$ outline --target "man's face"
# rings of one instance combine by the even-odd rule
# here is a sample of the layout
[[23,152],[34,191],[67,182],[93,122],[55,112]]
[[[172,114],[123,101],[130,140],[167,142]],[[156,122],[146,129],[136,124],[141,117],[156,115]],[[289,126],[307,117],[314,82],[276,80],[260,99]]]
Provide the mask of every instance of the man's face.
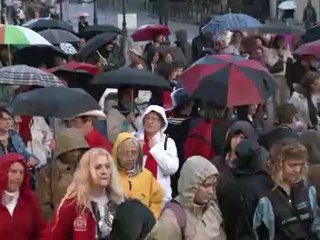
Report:
[[132,170],[134,167],[138,158],[139,150],[139,143],[135,142],[136,141],[132,139],[128,139],[126,140],[125,140],[119,145],[118,150],[118,157],[119,165],[126,170]]
[[0,130],[7,132],[11,128],[12,124],[12,120],[9,114],[5,112],[3,112],[1,117],[0,115]]
[[205,205],[209,203],[209,201],[213,199],[216,185],[217,181],[217,176],[215,175],[213,175],[209,177],[202,183],[201,183],[196,192],[194,200],[194,203],[200,205]]

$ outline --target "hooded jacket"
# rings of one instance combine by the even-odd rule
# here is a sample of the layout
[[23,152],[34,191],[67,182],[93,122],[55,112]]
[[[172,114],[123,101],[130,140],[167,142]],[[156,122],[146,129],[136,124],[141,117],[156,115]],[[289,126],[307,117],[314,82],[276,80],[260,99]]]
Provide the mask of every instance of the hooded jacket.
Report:
[[[131,198],[140,200],[143,203],[150,209],[156,218],[158,218],[161,212],[163,205],[163,192],[161,186],[153,176],[151,172],[143,167],[143,158],[141,150],[139,143],[132,134],[124,132],[119,134],[113,148],[112,155],[119,172],[121,185],[126,198]],[[132,139],[137,142],[137,144],[139,147],[139,152],[135,167],[133,171],[128,171],[124,169],[119,165],[118,150],[119,147],[125,140]]]
[[112,229],[110,237],[108,240],[145,240],[146,237],[152,229],[156,222],[156,220],[153,215],[151,211],[143,204],[139,201],[134,199],[129,199],[124,202],[118,206],[116,214],[112,225]]
[[[200,156],[193,156],[186,161],[181,170],[178,186],[179,195],[176,199],[183,208],[186,214],[187,222],[184,232],[185,240],[201,239],[202,240],[222,240],[226,239],[222,227],[222,220],[219,208],[215,200],[215,195],[209,203],[204,212],[202,206],[196,205],[194,202],[195,195],[198,188],[208,177],[219,174],[216,167],[206,159]],[[177,219],[172,210],[168,208],[163,213],[157,223],[151,235],[150,240],[166,240],[171,239],[178,240],[182,240],[182,236],[180,227],[178,224]]]
[[[150,153],[158,165],[157,174],[157,180],[163,189],[164,191],[164,200],[170,200],[172,193],[170,176],[174,174],[178,169],[179,165],[179,161],[177,153],[177,149],[174,140],[169,137],[167,137],[164,133],[168,126],[168,122],[163,107],[155,105],[150,105],[143,114],[142,119],[151,112],[155,112],[159,114],[162,118],[164,124],[160,131],[150,140],[156,144],[150,149]],[[144,134],[143,129],[138,138],[143,141],[144,139]],[[146,158],[145,155],[143,161],[145,165]]]
[[177,47],[181,48],[185,57],[187,61],[188,67],[192,62],[192,49],[190,43],[188,42],[188,38],[187,31],[185,30],[180,30],[176,32],[176,40],[175,42]]
[[78,162],[70,162],[72,161],[62,162],[58,157],[65,153],[73,150],[82,149],[88,149],[89,147],[84,137],[75,129],[69,128],[71,129],[66,129],[58,134],[56,138],[57,145],[53,153],[55,157],[55,159],[51,164],[46,166],[41,169],[38,175],[38,184],[36,190],[36,192],[40,200],[41,205],[43,213],[46,218],[50,218],[52,214],[54,209],[58,206],[61,200],[64,196],[68,187],[72,180],[74,169]]
[[0,200],[0,239],[3,240],[7,239],[14,240],[40,240],[42,236],[42,232],[45,226],[45,222],[42,216],[39,204],[35,196],[31,190],[29,172],[24,162],[24,157],[18,154],[14,153],[10,153],[0,157],[0,196],[2,201],[3,193],[8,180],[8,172],[10,167],[13,163],[17,162],[21,163],[24,167],[24,177],[19,192],[19,196],[15,207],[13,213],[12,217],[9,212],[5,206],[4,206]]

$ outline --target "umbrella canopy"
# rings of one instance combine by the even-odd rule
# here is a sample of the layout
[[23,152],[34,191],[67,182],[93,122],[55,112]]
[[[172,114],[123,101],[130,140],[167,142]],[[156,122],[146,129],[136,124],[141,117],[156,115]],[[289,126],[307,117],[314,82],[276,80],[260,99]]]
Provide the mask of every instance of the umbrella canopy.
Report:
[[315,41],[319,39],[320,39],[320,25],[317,25],[307,30],[305,34],[301,36],[302,39],[304,43],[307,43]]
[[318,58],[320,57],[320,40],[318,40],[316,41],[304,44],[303,44],[293,53],[300,55],[310,55],[314,56]]
[[62,29],[70,32],[74,32],[72,26],[63,21],[50,18],[36,18],[38,19],[34,19],[30,20],[21,26],[28,28],[29,28],[35,31],[40,31],[48,29]]
[[135,69],[128,67],[122,67],[118,69],[106,72],[103,72],[99,74],[92,80],[91,84],[101,87],[102,86],[105,88],[118,88],[124,86],[128,86],[136,88],[141,90],[144,89],[150,90],[151,89],[171,89],[170,83],[161,76],[142,69]]
[[75,88],[47,87],[49,88],[43,88],[37,89],[24,93],[19,94],[13,102],[10,110],[13,114],[20,115],[38,116],[47,117],[66,118],[70,118],[82,113],[92,110],[102,110],[96,100],[83,90]]
[[268,70],[257,61],[253,60],[248,60],[238,56],[232,55],[216,55],[201,58],[185,71],[180,78],[180,82],[185,88],[189,94],[198,99],[213,103],[219,106],[229,106],[227,107],[255,104],[265,102],[274,92],[276,88],[276,84]]
[[52,46],[52,44],[46,40],[46,39],[36,32],[30,29],[24,27],[13,25],[1,25],[0,28],[0,44],[11,45],[43,45]]
[[92,75],[92,76],[96,75],[98,71],[98,67],[95,65],[87,63],[81,62],[71,61],[61,66],[49,69],[49,72],[54,73],[58,72],[62,70],[66,70],[70,71],[81,70],[86,72]]
[[170,32],[168,27],[164,25],[142,25],[144,26],[140,26],[131,36],[133,40],[134,41],[138,42],[139,41],[148,41],[153,39],[154,34],[161,34],[165,36],[166,37],[170,35]]
[[257,28],[262,26],[262,24],[256,19],[250,16],[245,14],[240,14],[231,13],[227,14],[218,16],[213,19],[207,24],[202,28],[202,31],[207,32],[213,33],[213,34],[227,30],[244,30],[252,28]]
[[65,83],[58,79],[57,77],[50,73],[42,71],[42,70],[24,65],[13,65],[15,66],[10,66],[1,68],[0,71],[0,84],[13,85],[27,85],[29,86],[34,85],[46,87],[53,86],[65,86]]
[[78,53],[76,56],[76,60],[80,61],[84,61],[93,53],[107,43],[107,42],[112,41],[116,38],[117,34],[115,33],[106,32],[98,35],[88,41],[85,45]]
[[288,1],[284,1],[279,4],[278,8],[281,10],[292,10],[297,8],[295,1],[296,0],[286,0]]
[[60,44],[61,43],[75,43],[80,41],[80,38],[78,37],[74,34],[68,31],[60,29],[48,29],[46,30],[40,31],[39,34],[49,41],[51,44],[56,45]]
[[109,32],[118,34],[122,34],[122,31],[117,27],[113,25],[90,25],[92,26],[88,26],[80,33],[79,34],[80,36],[87,39],[91,38],[97,35],[102,33]]

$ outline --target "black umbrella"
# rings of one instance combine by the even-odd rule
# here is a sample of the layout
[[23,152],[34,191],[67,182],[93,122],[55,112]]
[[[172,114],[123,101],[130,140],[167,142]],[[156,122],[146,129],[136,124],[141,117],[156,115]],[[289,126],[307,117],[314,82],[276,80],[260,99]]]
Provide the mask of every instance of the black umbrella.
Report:
[[307,43],[315,41],[319,39],[320,39],[320,25],[317,25],[307,30],[305,34],[301,36],[302,39],[304,43]]
[[113,25],[90,25],[92,26],[87,26],[80,34],[79,32],[80,37],[82,37],[86,39],[89,39],[97,35],[102,33],[109,32],[113,33],[122,34],[122,31],[117,27]]
[[68,31],[60,29],[48,29],[46,30],[40,31],[39,34],[49,41],[51,44],[56,45],[67,42],[68,43],[75,43],[80,41],[80,38],[78,37],[74,34]]
[[46,29],[62,29],[70,32],[74,32],[72,26],[63,21],[50,18],[39,18],[37,19],[33,19],[23,24],[23,27],[26,27],[38,32]]
[[170,90],[171,88],[170,82],[166,80],[162,77],[160,75],[154,74],[149,71],[144,70],[140,69],[135,69],[128,67],[123,67],[116,70],[101,73],[95,76],[90,85],[95,85],[100,87],[109,88],[118,88],[124,86],[128,86],[136,88],[141,90],[146,89],[146,90],[159,89],[166,89]]
[[106,32],[98,35],[88,41],[85,45],[78,53],[76,57],[76,60],[79,61],[84,61],[93,53],[104,45],[108,42],[111,41],[116,38],[117,34],[115,33]]
[[9,109],[13,114],[20,115],[38,116],[47,117],[66,118],[70,118],[75,116],[81,113],[92,110],[99,110],[101,109],[97,101],[82,89],[74,88],[48,87],[33,90],[28,92],[19,94],[13,102]]

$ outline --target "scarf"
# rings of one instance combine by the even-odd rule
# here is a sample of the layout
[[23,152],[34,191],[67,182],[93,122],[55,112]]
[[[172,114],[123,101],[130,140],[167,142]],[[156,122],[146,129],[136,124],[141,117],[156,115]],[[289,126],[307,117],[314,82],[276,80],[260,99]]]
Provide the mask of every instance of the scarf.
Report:
[[157,163],[154,159],[150,152],[149,141],[145,133],[144,137],[144,141],[143,150],[142,148],[143,154],[147,157],[146,159],[145,168],[149,170],[157,180]]

